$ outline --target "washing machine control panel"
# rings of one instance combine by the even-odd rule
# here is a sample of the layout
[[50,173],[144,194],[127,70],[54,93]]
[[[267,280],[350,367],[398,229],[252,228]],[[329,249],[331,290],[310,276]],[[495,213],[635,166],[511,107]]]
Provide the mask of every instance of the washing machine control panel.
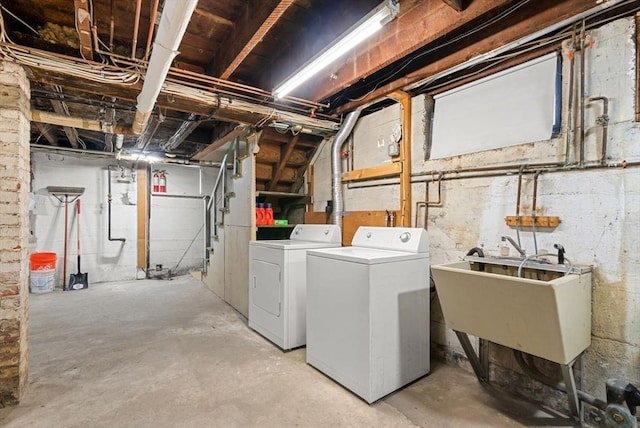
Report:
[[352,246],[356,246],[408,252],[428,252],[428,239],[426,230],[421,228],[402,228],[376,227],[362,226],[356,232],[352,241]]
[[295,227],[290,236],[290,240],[303,241],[320,242],[341,243],[341,232],[339,226],[335,225],[324,225],[304,224],[300,224]]

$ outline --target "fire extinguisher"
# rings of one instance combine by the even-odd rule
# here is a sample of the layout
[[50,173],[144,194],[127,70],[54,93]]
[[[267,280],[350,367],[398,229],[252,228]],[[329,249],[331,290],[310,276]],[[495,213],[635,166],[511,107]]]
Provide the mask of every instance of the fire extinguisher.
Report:
[[161,171],[163,170],[159,171],[159,192],[162,193],[166,193],[166,175],[165,171]]
[[154,193],[160,192],[159,191],[159,172],[160,171],[156,170],[154,171],[153,172],[153,186],[152,188]]

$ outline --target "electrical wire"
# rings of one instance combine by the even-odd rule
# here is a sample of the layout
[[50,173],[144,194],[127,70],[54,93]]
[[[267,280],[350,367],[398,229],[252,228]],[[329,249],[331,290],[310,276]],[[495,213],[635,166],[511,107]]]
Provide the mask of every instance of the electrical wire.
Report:
[[0,3],[0,9],[4,10],[7,13],[11,16],[30,30],[36,35],[39,37],[41,37],[40,33],[19,17],[15,14],[13,13],[5,7]]
[[41,51],[36,55],[35,50],[22,47],[14,44],[8,36],[3,15],[1,11],[5,10],[4,6],[0,11],[0,56],[7,60],[26,66],[33,67],[55,72],[60,72],[61,68],[67,74],[81,78],[93,80],[103,83],[111,84],[115,83],[120,84],[134,85],[140,80],[140,73],[135,70],[125,70],[104,64],[98,64],[79,61]]

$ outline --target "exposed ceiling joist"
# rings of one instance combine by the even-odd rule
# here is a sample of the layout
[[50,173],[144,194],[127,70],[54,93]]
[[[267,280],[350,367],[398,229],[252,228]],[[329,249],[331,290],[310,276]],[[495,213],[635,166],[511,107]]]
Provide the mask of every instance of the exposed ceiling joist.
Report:
[[369,49],[356,50],[362,55],[353,54],[347,58],[332,65],[325,74],[325,78],[318,78],[319,83],[311,94],[301,94],[302,97],[317,100],[323,100],[389,64],[434,41],[448,33],[512,2],[512,0],[476,0],[462,13],[457,12],[440,0],[424,0],[419,3],[390,22],[381,30],[378,37],[372,40]]
[[[78,137],[76,132],[74,128],[69,126],[64,126],[63,129],[66,136],[69,142],[73,148],[79,148]],[[65,108],[62,101],[56,100],[50,100],[52,106],[54,110],[58,115],[65,116],[69,116],[68,112]]]
[[36,125],[41,134],[47,141],[51,146],[58,146],[58,142],[56,137],[55,137],[51,131],[51,130],[48,125],[40,122],[34,122]]
[[[223,79],[228,79],[249,54],[282,16],[285,12],[296,0],[280,0],[279,2],[271,12],[267,18],[263,20],[259,27],[246,43],[240,42],[232,43],[229,48],[225,51],[225,54],[220,62],[220,67],[215,68],[225,67],[219,77]],[[238,51],[230,62],[229,65],[225,66],[225,57],[234,54],[234,51]],[[251,23],[245,27],[250,29],[256,23]],[[239,36],[238,41],[242,40],[242,36]]]
[[235,27],[234,22],[230,20],[210,12],[206,11],[201,8],[196,8],[193,14],[202,17],[212,22],[213,23],[221,25],[232,28]]
[[295,148],[300,137],[299,133],[290,139],[281,155],[280,160],[277,167],[274,172],[268,188],[267,190],[272,191],[276,189],[279,182],[282,176],[282,174]]
[[76,29],[78,33],[80,44],[81,53],[83,57],[88,60],[93,60],[92,38],[91,31],[91,17],[87,0],[74,0],[75,12],[75,19]]
[[517,12],[521,20],[511,25],[490,31],[489,35],[482,39],[476,39],[462,48],[452,49],[452,52],[430,63],[426,66],[401,78],[380,87],[355,102],[346,103],[335,111],[340,114],[350,111],[360,106],[382,98],[394,91],[404,89],[423,80],[463,63],[468,60],[496,49],[543,29],[590,10],[595,7],[593,0],[571,0],[560,2],[548,0],[544,2],[544,9],[540,2],[528,3]]
[[198,161],[206,160],[206,157],[213,153],[224,145],[234,140],[235,138],[240,137],[247,135],[250,131],[249,127],[240,126],[235,129],[224,136],[214,141],[208,146],[204,149],[195,154],[191,159]]
[[463,11],[465,8],[465,0],[441,0],[443,1],[448,5],[458,11]]

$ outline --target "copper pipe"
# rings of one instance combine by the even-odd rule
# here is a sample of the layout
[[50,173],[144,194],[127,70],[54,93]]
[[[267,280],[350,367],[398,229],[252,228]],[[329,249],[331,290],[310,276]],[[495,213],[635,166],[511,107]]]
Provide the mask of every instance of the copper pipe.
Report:
[[519,171],[518,180],[517,191],[516,212],[516,224],[519,225],[520,214],[521,202],[522,177],[523,175],[523,168],[520,168]]
[[138,37],[140,17],[142,0],[137,0],[136,7],[134,26],[133,33],[132,47],[131,58],[134,59],[136,58],[136,53]]
[[581,167],[584,164],[585,158],[585,128],[584,130],[585,122],[585,50],[586,46],[585,39],[585,21],[583,18],[580,36],[581,53],[580,58],[580,96],[579,100],[580,112],[580,152],[579,163]]
[[[4,46],[16,50],[31,54],[37,54],[49,57],[58,58],[84,65],[94,65],[97,69],[109,71],[117,71],[132,72],[132,70],[124,67],[146,67],[148,63],[142,60],[128,58],[123,56],[104,51],[96,48],[95,52],[99,54],[108,56],[113,59],[119,59],[125,65],[107,65],[93,61],[79,61],[78,58],[62,54],[47,52],[41,50],[10,43],[0,41],[0,46]],[[267,103],[263,98],[271,98],[271,93],[263,90],[246,85],[239,84],[196,73],[178,69],[174,67],[170,69],[169,75],[186,77],[194,80],[239,90],[261,96],[260,102],[271,105],[281,106],[284,104],[278,103]],[[328,104],[314,103],[316,102],[294,98],[285,98],[288,100],[298,100],[295,104],[308,107],[328,107]],[[295,111],[307,113],[309,111],[299,107],[292,107],[288,105],[287,108],[291,111]],[[319,118],[335,119],[336,118],[328,115],[315,114]],[[182,81],[175,79],[166,79],[182,84],[193,84],[189,82]],[[201,86],[201,88],[208,91],[212,91],[211,86]],[[231,95],[238,96],[238,92],[226,92]]]
[[428,215],[428,206],[441,207],[442,205],[442,179],[444,175],[443,173],[439,173],[437,181],[438,185],[438,197],[437,201],[429,201],[429,185],[430,181],[425,181],[425,200],[416,202],[415,217],[414,223],[414,227],[418,227],[418,212],[420,207],[425,207],[425,212],[423,222],[425,230],[427,229]]
[[569,58],[569,83],[567,109],[567,130],[565,148],[565,164],[569,164],[570,149],[575,141],[575,123],[574,119],[575,113],[574,101],[575,95],[575,65],[576,43],[576,24],[574,23],[572,31],[571,46],[572,52]]
[[608,126],[609,120],[608,111],[608,107],[609,101],[608,97],[600,96],[595,97],[590,97],[589,102],[599,101],[603,101],[603,111],[602,115],[597,118],[596,122],[602,126],[601,158],[600,162],[603,166],[606,161],[607,148]]
[[151,44],[155,27],[155,20],[156,22],[159,0],[154,0],[154,3],[152,9],[149,28],[147,41],[144,59],[148,60],[150,52]]
[[[254,87],[201,74],[191,71],[172,67],[168,74],[172,76],[190,78],[194,80],[206,83],[213,86],[200,87],[208,91],[218,90],[217,86],[220,86],[244,91],[248,93],[256,94],[265,99],[272,99],[272,93]],[[95,52],[120,60],[125,66],[140,67],[147,67],[148,61],[137,59],[133,59],[116,54],[99,50]],[[330,104],[324,104],[299,98],[291,97],[284,97],[283,99],[305,107],[320,108],[328,108]],[[316,116],[321,117],[332,118],[331,116],[316,113]],[[172,80],[176,83],[186,84],[184,81],[176,80]],[[284,105],[281,103],[272,103],[276,105]],[[303,110],[306,114],[309,111]]]

